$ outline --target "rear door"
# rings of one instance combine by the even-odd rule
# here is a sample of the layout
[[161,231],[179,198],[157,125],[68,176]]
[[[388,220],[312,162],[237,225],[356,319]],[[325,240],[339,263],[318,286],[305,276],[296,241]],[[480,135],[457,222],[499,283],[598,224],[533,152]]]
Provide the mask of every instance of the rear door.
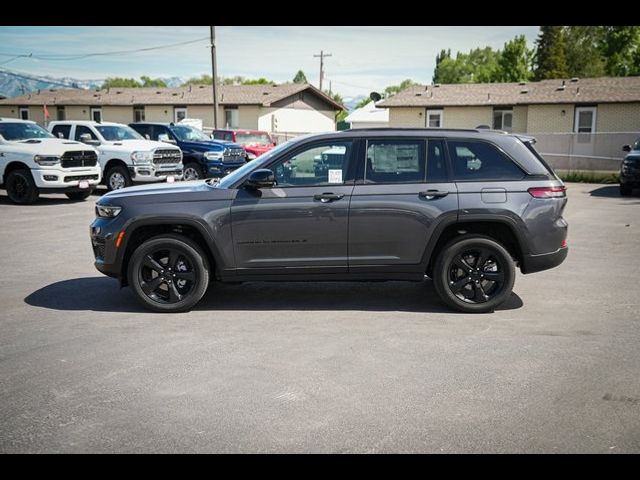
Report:
[[436,138],[431,139],[403,137],[395,139],[387,138],[369,138],[363,148],[365,154],[361,160],[361,167],[351,201],[349,221],[349,264],[351,272],[364,271],[369,267],[384,265],[394,266],[396,271],[416,271],[421,268],[426,247],[436,225],[445,217],[456,218],[458,207],[456,184],[449,180],[444,140]]

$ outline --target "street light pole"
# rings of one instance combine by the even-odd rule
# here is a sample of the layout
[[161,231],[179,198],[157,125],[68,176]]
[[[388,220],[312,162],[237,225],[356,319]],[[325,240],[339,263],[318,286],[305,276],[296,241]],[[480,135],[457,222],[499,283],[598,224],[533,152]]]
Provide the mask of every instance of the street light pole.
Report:
[[218,107],[217,84],[217,69],[216,56],[215,33],[215,26],[210,26],[211,49],[212,65],[212,87],[213,91],[214,113],[213,119],[214,121],[214,129],[218,129]]

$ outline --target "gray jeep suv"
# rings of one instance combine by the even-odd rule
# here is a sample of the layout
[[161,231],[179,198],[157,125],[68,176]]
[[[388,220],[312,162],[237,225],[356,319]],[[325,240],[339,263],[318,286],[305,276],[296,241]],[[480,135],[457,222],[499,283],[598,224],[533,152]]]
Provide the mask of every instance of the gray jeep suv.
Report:
[[[202,298],[212,277],[224,282],[262,281],[381,280],[421,281],[430,276],[438,294],[449,307],[465,312],[491,312],[511,295],[517,265],[524,275],[558,266],[567,256],[567,222],[561,217],[567,201],[564,185],[533,147],[534,138],[484,130],[409,129],[365,129],[301,137],[279,146],[216,182],[212,180],[125,188],[103,196],[96,204],[97,217],[90,229],[96,269],[130,287],[147,308],[164,313],[189,310]],[[330,155],[329,168],[317,168],[318,162]]]

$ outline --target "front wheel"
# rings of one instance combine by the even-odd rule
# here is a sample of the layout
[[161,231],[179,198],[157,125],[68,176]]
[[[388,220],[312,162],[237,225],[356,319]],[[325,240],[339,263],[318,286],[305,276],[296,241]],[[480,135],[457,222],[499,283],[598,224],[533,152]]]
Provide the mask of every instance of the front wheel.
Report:
[[455,239],[448,243],[439,254],[434,267],[433,280],[436,291],[442,300],[451,308],[467,313],[483,313],[492,311],[506,300],[511,294],[515,279],[515,264],[510,254],[501,244],[490,238],[476,235],[467,235]]
[[145,242],[134,251],[129,264],[128,275],[129,283],[136,295],[146,308],[159,312],[179,312],[191,309],[203,296],[207,289],[209,282],[209,266],[206,256],[196,243],[185,237],[174,235],[161,235],[153,238]]
[[70,200],[75,201],[83,201],[87,199],[92,193],[92,189],[87,191],[75,192],[69,192],[65,194]]
[[190,162],[185,165],[183,171],[183,180],[186,181],[198,180],[204,178],[205,176],[200,166],[196,163]]
[[132,181],[128,171],[126,167],[120,166],[110,167],[105,176],[105,182],[108,189],[110,191],[116,190],[128,187],[132,185]]
[[6,179],[6,183],[5,187],[9,198],[13,203],[21,205],[32,204],[36,202],[39,196],[39,191],[34,181],[30,171],[25,169],[20,169],[11,171]]

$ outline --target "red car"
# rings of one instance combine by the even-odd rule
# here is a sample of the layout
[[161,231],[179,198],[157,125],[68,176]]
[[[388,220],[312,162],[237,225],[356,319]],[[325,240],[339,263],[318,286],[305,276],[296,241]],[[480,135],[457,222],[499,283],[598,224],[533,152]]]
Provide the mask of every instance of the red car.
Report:
[[247,161],[253,160],[264,153],[272,149],[275,145],[275,143],[267,132],[256,130],[241,130],[219,129],[212,132],[212,139],[230,141],[242,145],[247,153]]

